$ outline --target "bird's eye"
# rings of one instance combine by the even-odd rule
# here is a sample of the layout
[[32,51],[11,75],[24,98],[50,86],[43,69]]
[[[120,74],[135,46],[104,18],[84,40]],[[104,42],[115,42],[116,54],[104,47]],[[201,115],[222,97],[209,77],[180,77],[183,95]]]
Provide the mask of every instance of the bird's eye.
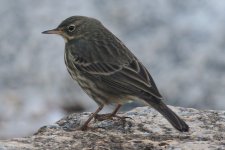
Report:
[[69,32],[73,32],[75,29],[75,25],[71,24],[73,25],[69,25],[67,28]]

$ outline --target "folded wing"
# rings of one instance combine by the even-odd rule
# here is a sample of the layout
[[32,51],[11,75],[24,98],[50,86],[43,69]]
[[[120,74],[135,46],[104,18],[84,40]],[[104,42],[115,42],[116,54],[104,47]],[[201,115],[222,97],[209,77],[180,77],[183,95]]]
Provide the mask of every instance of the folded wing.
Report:
[[78,57],[75,58],[73,63],[74,65],[79,71],[87,73],[90,75],[97,76],[101,78],[101,82],[103,82],[110,86],[114,89],[120,90],[130,95],[140,93],[148,93],[152,96],[156,97],[158,99],[162,99],[162,97],[158,91],[158,90],[152,78],[149,73],[146,69],[137,59],[133,59],[130,63],[121,65],[111,64],[113,63],[95,62],[89,63],[82,58]]

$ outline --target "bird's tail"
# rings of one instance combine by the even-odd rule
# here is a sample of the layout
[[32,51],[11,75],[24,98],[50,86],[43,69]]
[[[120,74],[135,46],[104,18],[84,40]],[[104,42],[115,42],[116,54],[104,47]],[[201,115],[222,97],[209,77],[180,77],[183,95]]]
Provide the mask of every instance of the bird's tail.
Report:
[[149,104],[161,114],[170,122],[173,127],[182,132],[188,132],[189,130],[189,126],[176,114],[165,104],[160,100],[157,100],[157,103],[152,101],[153,100],[144,100]]

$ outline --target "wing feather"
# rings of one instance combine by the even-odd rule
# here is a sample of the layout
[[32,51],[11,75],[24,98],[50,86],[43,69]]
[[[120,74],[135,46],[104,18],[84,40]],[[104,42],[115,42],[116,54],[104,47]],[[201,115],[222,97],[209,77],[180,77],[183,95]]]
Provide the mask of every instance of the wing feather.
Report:
[[141,63],[134,59],[131,63],[123,65],[115,65],[117,64],[99,62],[89,63],[82,59],[82,64],[77,57],[75,62],[74,60],[74,65],[82,72],[84,72],[92,75],[96,75],[100,77],[101,77],[102,81],[107,83],[108,85],[118,89],[123,90],[123,92],[128,92],[139,93],[142,91],[144,91],[150,94],[159,99],[162,99],[162,97],[158,91],[156,86],[150,75],[146,69]]

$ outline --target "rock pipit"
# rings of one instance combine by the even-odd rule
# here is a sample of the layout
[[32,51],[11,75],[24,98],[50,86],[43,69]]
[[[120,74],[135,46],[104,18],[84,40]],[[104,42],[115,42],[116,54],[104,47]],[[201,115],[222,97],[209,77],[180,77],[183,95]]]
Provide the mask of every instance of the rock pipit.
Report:
[[[188,132],[189,128],[187,124],[162,102],[163,98],[159,92],[150,74],[144,66],[130,50],[112,33],[99,21],[93,18],[81,16],[72,16],[63,21],[56,29],[45,31],[42,33],[47,34],[56,34],[60,35],[64,38],[66,43],[64,57],[66,66],[71,77],[78,82],[78,83],[82,88],[99,106],[97,110],[91,115],[81,128],[81,130],[86,130],[90,121],[95,117],[101,120],[114,117],[122,104],[132,100],[144,101],[150,105],[160,113],[170,122],[173,127],[182,132]],[[99,115],[98,114],[106,104],[110,104],[113,103],[117,104],[116,108],[111,114]]]

